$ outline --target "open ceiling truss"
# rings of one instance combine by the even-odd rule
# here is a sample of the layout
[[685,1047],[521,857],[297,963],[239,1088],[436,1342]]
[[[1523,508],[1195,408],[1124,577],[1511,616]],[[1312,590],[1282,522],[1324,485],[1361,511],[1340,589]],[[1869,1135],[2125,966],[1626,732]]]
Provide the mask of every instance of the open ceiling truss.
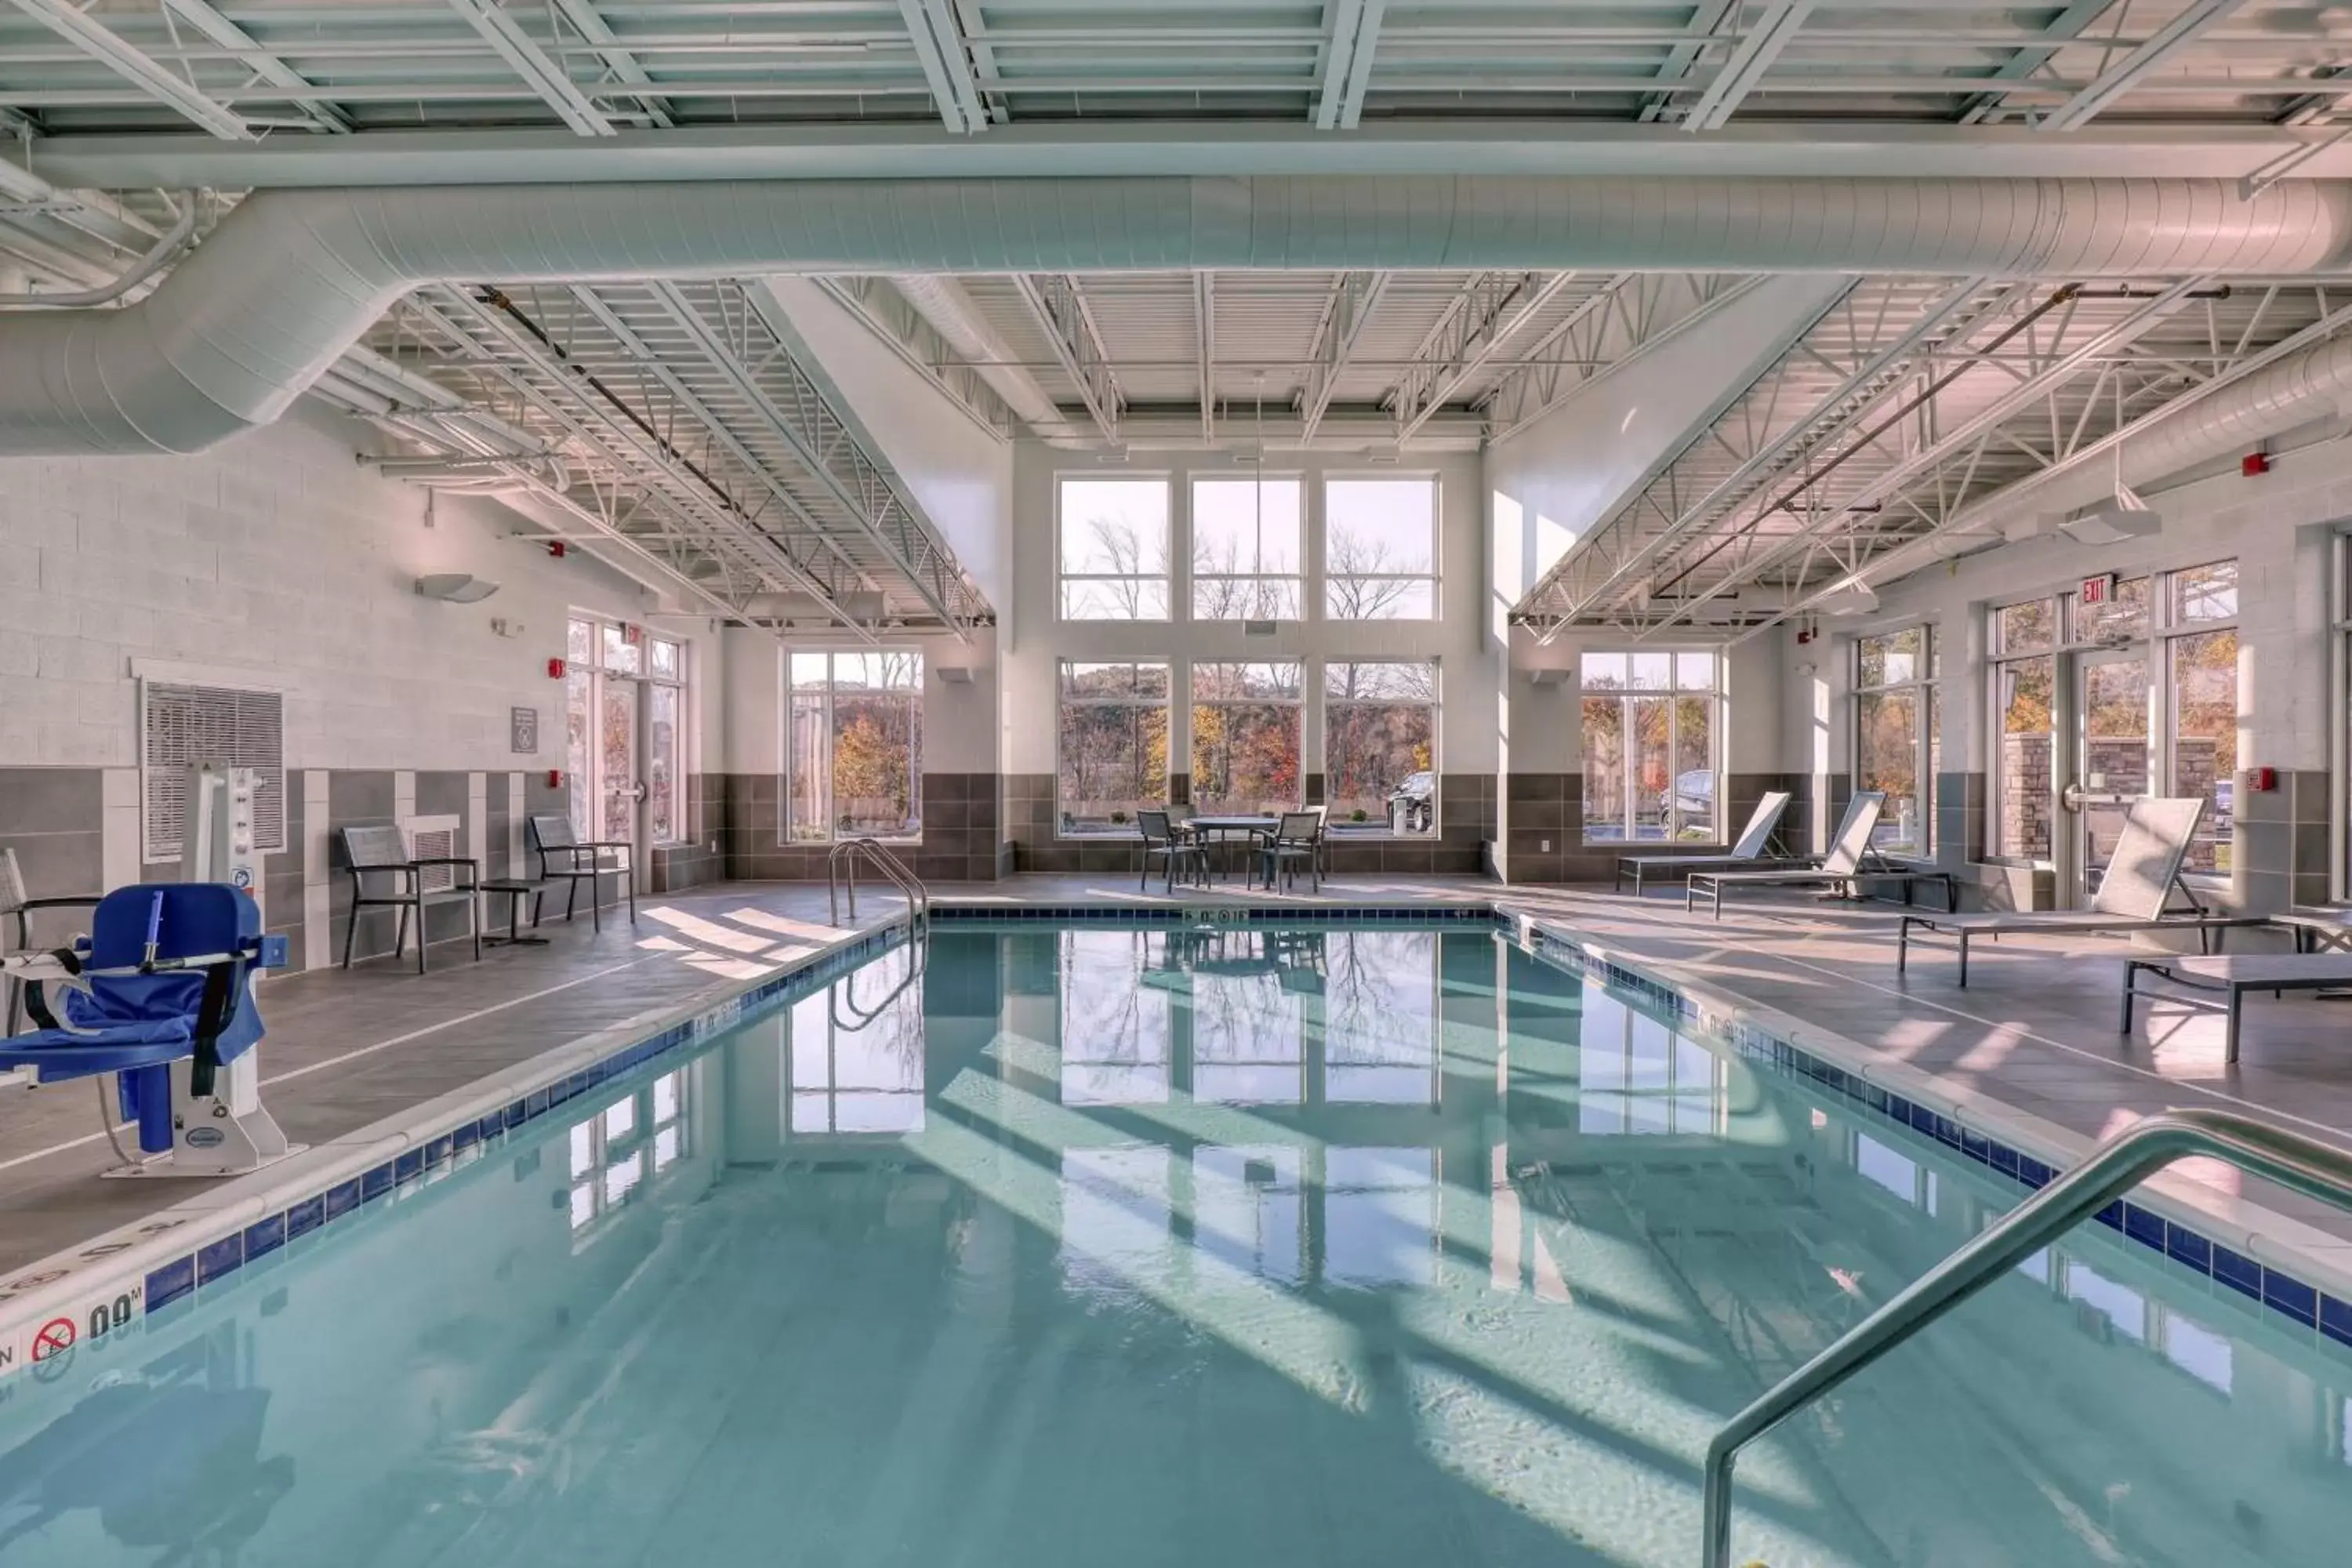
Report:
[[2283,0],[2062,0],[2038,6],[1922,5],[1888,0],[1829,8],[1811,0],[1631,0],[1621,5],[1464,9],[1346,0],[1303,6],[1246,2],[1202,11],[1025,0],[749,0],[719,7],[615,0],[372,0],[327,7],[295,0],[13,0],[0,36],[0,103],[51,132],[189,131],[236,142],[286,130],[341,137],[383,129],[548,127],[591,138],[766,121],[930,124],[960,137],[1021,121],[1178,120],[1200,115],[1286,121],[1337,135],[1399,116],[1481,118],[1496,111],[1716,130],[1745,119],[2031,125],[2063,134],[2122,116],[2260,125],[2352,91],[2335,72],[2329,10]]
[[1955,552],[1999,542],[1998,511],[2018,510],[2048,480],[2111,460],[2119,442],[2147,424],[2352,323],[2352,290],[2343,279],[2212,280],[2187,279],[2061,282],[1864,279],[1853,285],[1724,412],[1573,546],[1516,612],[1546,638],[1570,625],[1603,625],[1650,637],[1696,626],[1762,630],[1927,540],[1946,541]]

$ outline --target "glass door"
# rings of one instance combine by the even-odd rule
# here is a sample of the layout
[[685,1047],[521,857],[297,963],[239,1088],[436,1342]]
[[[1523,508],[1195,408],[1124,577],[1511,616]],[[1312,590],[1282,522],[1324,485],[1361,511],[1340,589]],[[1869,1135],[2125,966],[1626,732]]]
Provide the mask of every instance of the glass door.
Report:
[[601,816],[597,837],[604,841],[639,844],[639,805],[646,792],[640,776],[638,737],[638,683],[624,679],[609,679],[603,683],[599,731],[601,751],[599,768]]
[[2074,753],[2070,775],[2061,799],[2073,816],[2070,888],[2072,908],[2086,907],[2114,851],[2129,804],[2152,795],[2155,779],[2150,668],[2144,647],[2127,649],[2087,651],[2074,656]]

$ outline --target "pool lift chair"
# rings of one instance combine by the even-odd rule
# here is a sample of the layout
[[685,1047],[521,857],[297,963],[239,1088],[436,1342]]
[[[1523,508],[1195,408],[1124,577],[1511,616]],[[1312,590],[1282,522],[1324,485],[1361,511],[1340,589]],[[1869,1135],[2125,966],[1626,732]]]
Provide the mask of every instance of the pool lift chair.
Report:
[[[139,1153],[107,1175],[220,1177],[249,1171],[297,1152],[258,1100],[256,1074],[230,1070],[264,1036],[251,990],[258,970],[286,966],[288,941],[262,931],[260,909],[241,889],[228,883],[156,883],[118,888],[98,902],[91,932],[67,948],[0,959],[26,984],[26,1003],[37,1029],[0,1040],[0,1068],[32,1068],[42,1085],[112,1073],[121,1118],[137,1123]],[[105,1120],[110,1142],[115,1118],[110,1106]]]
[[[104,1131],[122,1163],[108,1176],[219,1177],[248,1172],[298,1152],[260,1102],[257,1045],[264,1032],[252,991],[260,971],[288,966],[288,939],[266,933],[258,896],[264,863],[255,827],[262,784],[254,769],[193,762],[186,769],[182,837],[183,881],[121,887],[96,901],[90,933],[58,950],[0,955],[0,969],[21,981],[36,1031],[0,1038],[0,1072],[30,1067],[38,1085],[115,1074],[114,1105],[99,1085]],[[138,1156],[126,1152],[115,1135],[116,1110],[138,1128]]]

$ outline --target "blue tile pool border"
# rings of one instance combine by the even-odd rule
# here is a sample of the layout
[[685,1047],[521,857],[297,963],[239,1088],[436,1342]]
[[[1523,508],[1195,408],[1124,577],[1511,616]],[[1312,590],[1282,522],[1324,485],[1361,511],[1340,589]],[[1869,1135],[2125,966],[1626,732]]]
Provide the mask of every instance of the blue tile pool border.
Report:
[[[235,1275],[250,1264],[380,1205],[378,1201],[606,1082],[740,1024],[748,1014],[791,993],[806,994],[898,944],[903,928],[894,925],[868,931],[509,1100],[453,1124],[410,1129],[412,1146],[364,1170],[298,1194],[220,1235],[192,1220],[187,1246],[137,1276],[132,1316],[151,1316]],[[1753,1024],[1713,1017],[1676,986],[1585,949],[1521,916],[1484,903],[1439,906],[1160,905],[1150,906],[1051,905],[1011,907],[975,903],[940,906],[929,917],[938,924],[1026,923],[1155,926],[1209,920],[1235,924],[1396,924],[1488,926],[1570,973],[1598,978],[1781,1075],[1803,1079],[1953,1150],[2030,1190],[2048,1184],[2053,1166],[1916,1101],[1877,1086]],[[2281,1320],[2352,1347],[2352,1304],[2138,1205],[2118,1203],[2095,1217],[2124,1238],[2243,1295]],[[115,1292],[126,1280],[100,1271],[76,1289],[113,1299],[112,1327],[127,1321]],[[26,1363],[0,1339],[0,1376]],[[36,1275],[0,1299],[10,1300],[48,1281]],[[102,1241],[81,1256],[131,1246]]]
[[[496,1108],[445,1127],[428,1123],[407,1131],[413,1144],[358,1173],[340,1175],[308,1191],[296,1187],[258,1218],[245,1220],[225,1234],[213,1234],[201,1218],[187,1220],[188,1247],[126,1279],[99,1268],[72,1287],[83,1297],[114,1302],[130,1285],[131,1311],[108,1305],[108,1329],[120,1328],[131,1317],[149,1317],[235,1276],[247,1266],[377,1206],[377,1201],[556,1109],[604,1082],[624,1077],[681,1047],[695,1045],[741,1022],[748,1014],[776,999],[814,991],[899,943],[902,926],[875,928],[748,987]],[[37,1264],[0,1300],[24,1311],[17,1299],[56,1281]],[[32,1353],[0,1336],[0,1377],[28,1363]],[[123,1250],[132,1244],[102,1237],[79,1254],[86,1258]],[[79,1321],[79,1309],[58,1314]],[[99,1332],[93,1306],[91,1339]]]
[[[1920,1102],[1867,1081],[1863,1075],[1834,1064],[1750,1022],[1713,1016],[1682,990],[1528,921],[1516,921],[1522,949],[1566,972],[1597,980],[1690,1026],[1692,1032],[1726,1045],[1739,1058],[1787,1078],[1800,1079],[1989,1168],[2027,1192],[2047,1185],[2060,1169]],[[2281,1268],[2268,1266],[2146,1205],[2118,1200],[2093,1218],[2138,1247],[2246,1297],[2279,1320],[2352,1348],[2352,1304]]]
[[[247,1266],[378,1208],[392,1194],[551,1112],[605,1081],[625,1076],[670,1052],[725,1031],[772,1001],[816,990],[899,943],[902,925],[875,927],[572,1070],[451,1125],[422,1124],[404,1131],[411,1144],[367,1168],[270,1201],[268,1212],[219,1235],[201,1218],[173,1222],[187,1228],[187,1246],[127,1279],[99,1268],[72,1286],[79,1301],[104,1295],[112,1327],[127,1317],[114,1305],[126,1283],[131,1287],[132,1316],[152,1315],[236,1277]],[[932,923],[967,925],[1001,922],[1159,926],[1210,920],[1231,924],[1372,924],[1496,926],[1510,923],[1487,902],[1444,905],[1220,905],[1205,902],[1178,905],[1066,904],[1010,906],[945,902],[931,910]],[[0,1308],[26,1310],[20,1299],[52,1282],[35,1264],[33,1275],[0,1283]],[[0,1376],[29,1361],[0,1336]],[[79,1255],[86,1258],[133,1245],[103,1239]]]

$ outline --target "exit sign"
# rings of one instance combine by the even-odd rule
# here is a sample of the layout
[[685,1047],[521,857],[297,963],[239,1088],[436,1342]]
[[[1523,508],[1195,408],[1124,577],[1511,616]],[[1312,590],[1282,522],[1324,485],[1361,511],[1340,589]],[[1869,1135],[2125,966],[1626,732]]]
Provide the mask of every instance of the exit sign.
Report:
[[2085,606],[2108,604],[2113,601],[2116,579],[2113,573],[2085,577],[2080,581],[2078,591],[2079,602]]

